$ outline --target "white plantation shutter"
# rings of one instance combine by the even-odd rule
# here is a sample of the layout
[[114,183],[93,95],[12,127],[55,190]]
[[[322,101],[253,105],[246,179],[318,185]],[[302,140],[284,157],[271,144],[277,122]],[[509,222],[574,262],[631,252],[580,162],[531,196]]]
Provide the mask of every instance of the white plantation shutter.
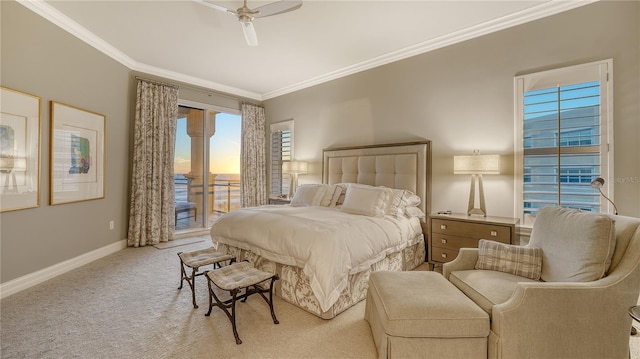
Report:
[[605,61],[522,76],[515,79],[516,93],[516,143],[517,147],[516,164],[516,197],[519,203],[519,216],[525,225],[531,224],[539,208],[547,206],[559,206],[590,211],[601,211],[601,195],[589,184],[597,177],[607,178],[611,172],[608,147],[612,144],[609,135],[611,92],[609,77],[611,62]]
[[274,124],[271,127],[271,194],[273,195],[288,194],[291,180],[290,175],[282,172],[282,163],[292,159],[293,137],[293,121],[286,121],[286,122]]

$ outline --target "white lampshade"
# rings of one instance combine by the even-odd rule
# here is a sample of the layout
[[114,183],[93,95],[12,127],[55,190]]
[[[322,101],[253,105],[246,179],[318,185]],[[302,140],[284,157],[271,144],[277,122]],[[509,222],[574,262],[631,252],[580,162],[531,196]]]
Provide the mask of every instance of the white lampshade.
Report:
[[22,172],[26,171],[27,166],[27,162],[26,158],[22,157],[15,157],[11,158],[0,158],[0,171],[11,171]]
[[467,156],[454,156],[454,174],[500,174],[500,155],[469,155]]
[[308,164],[307,162],[299,161],[291,161],[287,162],[283,162],[282,166],[282,170],[284,173],[297,174],[303,174],[307,173],[308,169]]

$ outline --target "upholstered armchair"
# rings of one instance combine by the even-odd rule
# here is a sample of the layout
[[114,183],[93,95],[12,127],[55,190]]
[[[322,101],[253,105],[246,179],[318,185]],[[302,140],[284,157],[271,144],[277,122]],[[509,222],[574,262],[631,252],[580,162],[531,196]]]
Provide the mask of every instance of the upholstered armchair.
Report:
[[[541,249],[540,279],[526,278],[515,274],[513,262],[499,269],[500,260],[493,260],[494,270],[476,269],[483,252],[482,248],[463,248],[455,260],[444,265],[442,274],[489,314],[491,323],[488,347],[488,358],[629,358],[629,336],[632,324],[627,310],[638,302],[640,291],[640,219],[628,217],[599,214],[548,206],[540,210],[533,228],[530,242],[523,250]],[[519,258],[526,262],[536,257],[536,253],[530,251]],[[494,249],[492,253],[510,251],[515,248]]]

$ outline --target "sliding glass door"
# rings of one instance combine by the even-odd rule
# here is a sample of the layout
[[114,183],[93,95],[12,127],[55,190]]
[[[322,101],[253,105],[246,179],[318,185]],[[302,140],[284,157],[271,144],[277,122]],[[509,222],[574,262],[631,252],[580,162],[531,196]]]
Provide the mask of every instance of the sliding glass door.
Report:
[[177,233],[207,228],[221,215],[240,207],[240,147],[241,115],[216,110],[180,105],[177,121],[176,146],[174,165],[175,195],[176,211],[175,216]]

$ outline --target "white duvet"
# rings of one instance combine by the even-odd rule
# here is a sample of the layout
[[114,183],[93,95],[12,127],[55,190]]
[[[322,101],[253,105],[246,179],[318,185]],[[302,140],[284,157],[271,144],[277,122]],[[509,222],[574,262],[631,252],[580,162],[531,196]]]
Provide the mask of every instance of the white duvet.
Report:
[[345,213],[336,208],[320,207],[294,207],[278,205],[269,205],[260,207],[244,208],[225,214],[216,221],[211,230],[211,236],[214,243],[222,243],[248,250],[276,262],[301,267],[310,280],[311,287],[323,311],[327,311],[337,300],[342,290],[346,287],[349,274],[356,273],[365,269],[372,264],[382,259],[386,254],[400,250],[420,240],[421,228],[418,218],[372,217]]

